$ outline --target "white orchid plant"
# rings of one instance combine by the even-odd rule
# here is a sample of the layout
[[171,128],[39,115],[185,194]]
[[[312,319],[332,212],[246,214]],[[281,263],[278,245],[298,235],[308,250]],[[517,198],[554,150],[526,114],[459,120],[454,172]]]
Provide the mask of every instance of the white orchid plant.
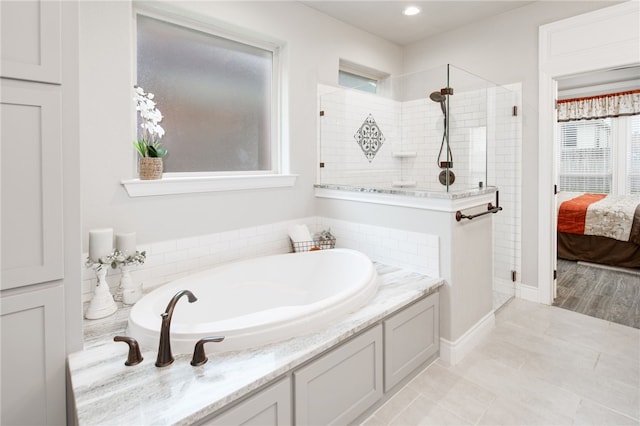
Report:
[[167,155],[167,149],[163,146],[159,142],[165,133],[164,129],[159,124],[164,118],[156,106],[153,93],[146,93],[142,87],[135,86],[135,97],[133,98],[136,104],[136,111],[140,112],[142,135],[141,139],[134,141],[134,145],[141,157],[157,157],[161,158]]

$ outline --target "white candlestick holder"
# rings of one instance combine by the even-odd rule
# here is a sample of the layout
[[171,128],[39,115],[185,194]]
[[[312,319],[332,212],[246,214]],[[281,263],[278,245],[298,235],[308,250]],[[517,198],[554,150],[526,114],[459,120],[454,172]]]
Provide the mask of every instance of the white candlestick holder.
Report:
[[106,317],[113,314],[117,311],[117,306],[110,291],[108,284],[106,280],[107,269],[109,265],[97,263],[92,265],[97,277],[97,282],[92,299],[85,314],[85,319],[97,319]]
[[122,264],[120,265],[121,273],[121,279],[120,286],[122,290],[123,302],[124,304],[131,305],[135,304],[142,296],[142,284],[135,284],[132,280],[130,272],[132,267],[131,265]]

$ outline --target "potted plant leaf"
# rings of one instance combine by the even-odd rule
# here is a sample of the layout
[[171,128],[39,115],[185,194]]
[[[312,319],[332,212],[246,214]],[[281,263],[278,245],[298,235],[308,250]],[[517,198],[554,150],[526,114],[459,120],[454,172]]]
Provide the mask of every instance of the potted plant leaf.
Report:
[[141,129],[140,138],[134,142],[134,146],[138,152],[139,156],[139,175],[141,180],[146,180],[161,179],[163,171],[163,159],[167,154],[167,149],[160,144],[160,139],[164,136],[165,132],[159,123],[162,121],[163,117],[153,100],[155,96],[151,93],[147,93],[140,87],[136,85],[134,100],[141,119],[140,125]]

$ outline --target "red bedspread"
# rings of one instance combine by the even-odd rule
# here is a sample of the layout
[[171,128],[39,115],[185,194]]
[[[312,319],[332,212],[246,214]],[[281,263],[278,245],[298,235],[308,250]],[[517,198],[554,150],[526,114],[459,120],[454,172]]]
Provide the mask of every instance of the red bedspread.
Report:
[[573,199],[563,202],[560,206],[558,217],[558,232],[569,233],[583,235],[585,230],[585,225],[588,205],[601,200],[607,195],[603,194],[584,194]]

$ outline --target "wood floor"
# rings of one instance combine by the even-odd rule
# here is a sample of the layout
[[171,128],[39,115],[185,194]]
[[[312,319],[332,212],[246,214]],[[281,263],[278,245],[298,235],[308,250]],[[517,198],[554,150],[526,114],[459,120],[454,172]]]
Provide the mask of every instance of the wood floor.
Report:
[[554,306],[624,325],[640,329],[640,271],[624,272],[586,265],[578,262],[558,259],[558,279],[557,283],[558,295],[554,302]]

